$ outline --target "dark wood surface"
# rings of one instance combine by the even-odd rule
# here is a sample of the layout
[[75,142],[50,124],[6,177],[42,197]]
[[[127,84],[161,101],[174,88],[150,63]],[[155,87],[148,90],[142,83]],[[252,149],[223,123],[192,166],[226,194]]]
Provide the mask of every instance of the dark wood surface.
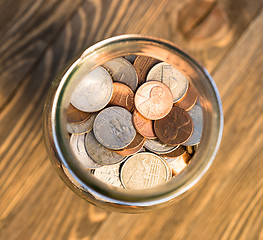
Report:
[[[84,1],[32,0],[11,1],[0,1],[0,239],[167,239],[263,239],[263,93],[263,43],[262,39],[263,29],[262,0],[253,0],[188,1],[178,0],[129,1],[91,0]],[[108,212],[88,204],[73,193],[57,176],[48,159],[42,135],[42,110],[45,99],[53,78],[65,63],[80,51],[96,42],[108,37],[127,33],[139,33],[163,38],[173,42],[191,54],[209,70],[218,86],[223,104],[225,123],[223,138],[218,154],[209,171],[184,199],[166,208],[145,214],[133,215]]]

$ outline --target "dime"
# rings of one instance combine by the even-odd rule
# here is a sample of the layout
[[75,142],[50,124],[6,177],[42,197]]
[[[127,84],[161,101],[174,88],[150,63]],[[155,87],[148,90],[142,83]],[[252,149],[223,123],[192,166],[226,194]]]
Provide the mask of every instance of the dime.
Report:
[[86,168],[96,168],[101,167],[101,165],[93,161],[87,153],[85,147],[84,141],[85,137],[85,134],[78,135],[72,134],[70,140],[70,145],[76,157],[77,161],[78,161]]
[[170,169],[168,163],[160,157],[152,153],[137,153],[126,160],[126,161],[121,168],[121,181],[124,187],[130,189],[142,189],[154,187],[160,184],[165,182],[169,179],[170,175]]
[[138,79],[137,74],[132,64],[127,60],[121,57],[120,58],[116,58],[105,63],[102,66],[109,72],[113,79],[113,81],[120,82],[124,83],[125,84],[131,88],[134,92],[136,90],[138,82]]
[[170,89],[173,95],[173,102],[175,103],[177,102],[184,97],[188,88],[188,81],[187,79],[182,73],[172,66],[164,62],[161,62],[154,66],[149,72],[147,76],[146,81],[150,81],[154,80],[155,81],[159,81],[167,85]]
[[132,116],[133,123],[136,130],[143,136],[150,139],[155,139],[156,137],[153,126],[153,121],[144,117],[135,109],[134,110]]
[[82,111],[89,112],[95,112],[101,109],[107,105],[111,98],[113,90],[112,81],[111,77],[105,69],[101,67],[98,67],[83,76],[82,75],[82,79],[75,89],[70,99],[71,104],[78,109]]
[[76,123],[80,123],[86,121],[91,115],[91,113],[81,111],[76,108],[71,104],[70,103],[67,109],[67,121],[69,122]]
[[137,55],[128,55],[124,57],[127,61],[128,60],[132,65],[134,62],[137,57]]
[[173,107],[169,114],[162,119],[154,121],[154,129],[157,136],[162,142],[171,145],[176,145],[181,144],[187,141],[190,137],[193,131],[193,122],[191,118],[188,113],[184,110],[180,108],[176,107]]
[[119,173],[120,168],[120,164],[113,164],[115,165],[111,165],[105,166],[95,169],[94,174],[95,177],[105,183],[119,188],[123,188],[122,184],[120,180],[120,171]]
[[102,165],[109,165],[118,163],[125,159],[124,158],[124,157],[106,148],[97,141],[92,130],[90,132],[86,134],[85,141],[85,147],[88,154],[93,160],[94,161]]
[[96,139],[104,146],[109,149],[118,150],[123,148],[129,145],[133,140],[135,138],[136,132],[132,122],[132,117],[131,113],[127,110],[121,107],[117,106],[112,106],[114,107],[109,107],[101,111],[95,119],[93,128]]
[[181,108],[187,111],[188,111],[193,108],[193,107],[195,104],[197,100],[197,95],[194,89],[190,84],[189,87],[185,96],[178,102],[173,105]]
[[203,114],[202,109],[200,106],[196,105],[188,112],[191,118],[192,118],[193,124],[193,133],[191,137],[184,143],[182,144],[186,146],[187,146],[199,144],[202,135],[203,125]]
[[138,81],[139,85],[143,84],[146,80],[146,77],[150,69],[156,64],[160,62],[159,60],[150,57],[144,56],[138,56],[135,60],[133,65],[137,73],[138,77]]
[[165,154],[170,152],[174,150],[180,146],[173,146],[162,143],[159,139],[153,139],[155,140],[150,139],[146,139],[144,146],[147,149],[152,152],[159,154]]
[[114,82],[113,85],[113,94],[111,99],[109,103],[109,105],[115,105],[120,106],[125,108],[129,111],[132,111],[134,107],[134,94],[132,90],[126,85],[118,82]]
[[126,156],[134,154],[140,151],[143,147],[145,140],[145,138],[138,133],[136,133],[136,135],[133,141],[126,147],[121,150],[115,151],[116,152],[121,155],[124,156]]
[[163,157],[169,162],[173,160],[167,160],[171,158],[172,159],[173,159],[182,155],[186,152],[186,150],[184,146],[179,146],[178,144],[178,147],[172,151],[168,153],[162,154],[162,158]]
[[163,118],[165,116],[169,113],[172,107],[173,103],[173,97],[171,92],[169,88],[164,84],[160,82],[156,81],[150,81],[145,83],[139,87],[135,94],[135,104],[136,108],[141,114],[143,116],[148,119],[154,120]]
[[90,117],[85,121],[80,123],[75,123],[67,122],[66,126],[69,133],[78,134],[82,134],[88,132],[93,128],[93,124],[98,113],[92,113]]

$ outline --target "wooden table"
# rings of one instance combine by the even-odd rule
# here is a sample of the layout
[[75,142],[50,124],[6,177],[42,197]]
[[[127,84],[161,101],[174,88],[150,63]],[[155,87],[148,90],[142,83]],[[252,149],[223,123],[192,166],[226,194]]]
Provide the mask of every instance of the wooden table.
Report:
[[[217,2],[210,1],[156,0],[151,1],[91,0],[46,0],[0,1],[0,190],[0,239],[124,239],[263,239],[263,90],[263,16],[261,0],[221,0]],[[95,207],[76,196],[60,179],[52,167],[46,153],[42,133],[42,111],[47,92],[55,75],[63,65],[77,53],[96,42],[109,37],[126,33],[139,33],[167,39],[182,47],[204,65],[212,75],[219,89],[223,104],[225,124],[221,146],[213,164],[207,173],[184,199],[166,208],[140,215],[132,215],[109,212]]]

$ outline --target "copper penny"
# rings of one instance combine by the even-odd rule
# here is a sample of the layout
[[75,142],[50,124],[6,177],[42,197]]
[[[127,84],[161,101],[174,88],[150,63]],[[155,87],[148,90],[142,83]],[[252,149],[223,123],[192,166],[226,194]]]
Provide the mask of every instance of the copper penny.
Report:
[[76,108],[71,104],[70,103],[67,109],[67,120],[68,122],[77,123],[83,122],[90,118],[91,114],[92,113],[86,112],[81,111]]
[[162,119],[154,121],[154,130],[157,137],[164,143],[170,145],[177,145],[181,144],[185,142],[189,139],[192,134],[193,130],[193,122],[189,114],[184,110],[178,107],[173,107],[169,114]]
[[170,90],[165,84],[158,81],[150,81],[141,85],[138,89],[135,95],[135,106],[141,115],[148,119],[155,120],[160,119],[164,117],[169,113],[172,108],[173,102],[173,96]]
[[165,154],[161,154],[161,156],[167,159],[172,158],[170,159],[178,157],[182,155],[186,152],[186,148],[184,146],[180,146],[171,152]]
[[156,64],[160,62],[160,61],[154,58],[149,57],[145,56],[138,56],[135,60],[133,65],[137,73],[138,79],[138,84],[140,85],[144,83],[146,81],[146,77],[151,68]]
[[198,98],[195,90],[190,84],[189,86],[185,96],[178,102],[173,104],[175,105],[174,106],[180,107],[181,108],[187,111],[188,111],[193,108],[193,107],[197,101],[197,97]]
[[132,118],[135,129],[143,136],[150,139],[155,139],[156,137],[153,126],[153,121],[144,117],[135,109],[133,112]]
[[138,152],[142,149],[143,145],[144,145],[145,139],[143,136],[138,133],[137,133],[133,141],[126,147],[121,150],[115,151],[117,153],[123,156],[126,156],[131,155]]
[[113,85],[113,94],[111,99],[109,103],[109,105],[115,105],[120,106],[125,108],[129,111],[132,111],[134,107],[134,94],[132,90],[126,85],[118,82],[114,82]]

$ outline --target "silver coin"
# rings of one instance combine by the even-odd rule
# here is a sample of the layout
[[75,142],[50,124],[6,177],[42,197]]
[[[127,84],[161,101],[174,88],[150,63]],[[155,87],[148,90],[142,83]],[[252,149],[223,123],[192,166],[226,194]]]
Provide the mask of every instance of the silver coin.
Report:
[[113,81],[115,81],[123,83],[130,87],[133,91],[135,91],[137,87],[138,83],[138,79],[137,74],[132,64],[127,60],[121,57],[120,58],[116,58],[105,63],[102,66],[109,72],[113,79]]
[[113,164],[115,165],[110,165],[101,167],[96,169],[94,172],[94,176],[98,179],[105,183],[119,188],[123,188],[122,184],[120,180],[120,171],[119,173],[120,168],[120,164]]
[[73,74],[73,78],[80,78],[82,79],[75,89],[70,99],[71,104],[78,109],[82,111],[89,112],[95,112],[105,107],[111,99],[113,91],[113,83],[110,75],[103,67],[98,67],[86,74],[83,69],[79,74],[77,70],[75,77]]
[[86,121],[79,123],[74,123],[68,122],[66,123],[66,127],[68,132],[74,134],[82,134],[88,132],[93,128],[93,124],[97,115],[98,115],[98,112],[94,113],[92,113],[92,115]]
[[72,134],[70,140],[70,145],[78,161],[86,168],[97,168],[103,166],[93,161],[87,153],[85,147],[85,142],[84,144],[85,138],[85,134],[78,135]]
[[183,171],[187,166],[187,165],[184,160],[182,156],[178,156],[180,157],[173,158],[171,159],[170,157],[169,162],[170,163],[168,163],[172,171],[172,174],[175,175],[176,175]]
[[97,141],[94,135],[93,131],[91,131],[87,133],[85,139],[85,147],[88,154],[93,160],[94,161],[102,165],[109,165],[118,163],[124,160],[126,158],[125,157],[120,155],[117,153],[110,150],[106,148]]
[[188,113],[192,119],[193,121],[193,132],[190,138],[184,143],[181,145],[188,146],[195,145],[200,143],[201,135],[202,137],[203,123],[203,114],[201,106],[195,105],[192,109],[188,111]]
[[121,181],[124,187],[128,189],[142,189],[154,187],[160,184],[165,182],[169,179],[171,175],[171,171],[167,162],[160,157],[152,153],[138,153],[128,158],[121,168]]
[[180,146],[171,146],[163,143],[158,139],[146,139],[144,146],[147,149],[152,152],[159,154],[163,154],[171,152]]
[[149,72],[147,76],[146,81],[150,81],[154,80],[156,81],[160,81],[167,85],[170,89],[173,95],[173,101],[174,103],[179,101],[179,100],[183,98],[187,91],[189,83],[188,82],[187,78],[178,70],[172,66],[164,62],[163,62],[156,64]]
[[138,55],[128,55],[124,57],[124,58],[130,62],[132,64],[133,64],[137,56]]
[[109,149],[118,150],[123,148],[129,145],[133,140],[135,138],[136,132],[132,122],[132,114],[127,110],[121,107],[117,106],[112,106],[114,107],[109,107],[101,111],[96,118],[94,122],[93,130],[96,138],[102,145]]

